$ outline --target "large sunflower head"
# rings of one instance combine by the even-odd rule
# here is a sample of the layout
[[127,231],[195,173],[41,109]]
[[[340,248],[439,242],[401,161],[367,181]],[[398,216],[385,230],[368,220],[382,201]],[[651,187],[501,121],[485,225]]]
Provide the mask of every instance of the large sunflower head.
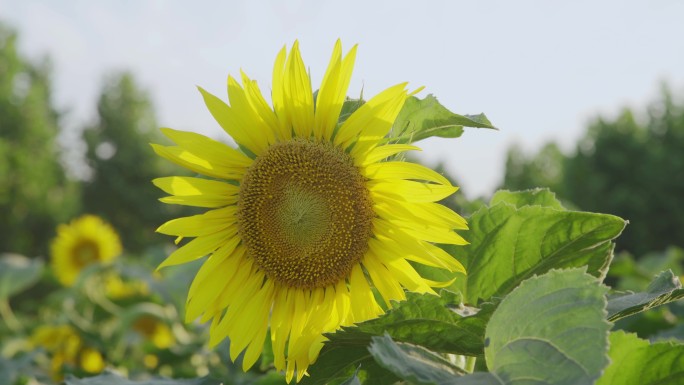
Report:
[[75,283],[80,272],[86,267],[94,263],[109,263],[122,252],[122,247],[118,235],[114,229],[100,218],[92,215],[84,215],[72,221],[68,224],[62,224],[57,229],[57,235],[51,245],[51,260],[53,271],[59,282],[66,286],[70,286]]
[[[287,380],[300,379],[318,355],[327,332],[378,316],[396,300],[405,299],[405,289],[429,294],[438,283],[424,279],[413,267],[413,262],[463,273],[462,264],[433,243],[460,244],[466,243],[454,230],[467,228],[465,220],[449,209],[436,203],[458,190],[441,175],[420,165],[396,160],[394,155],[419,148],[411,145],[389,143],[388,134],[408,95],[405,82],[388,88],[344,118],[340,116],[354,65],[356,46],[343,56],[339,40],[315,98],[296,41],[288,56],[284,47],[275,60],[270,108],[255,82],[242,73],[240,83],[229,75],[227,83],[229,104],[200,88],[207,107],[219,124],[238,143],[238,150],[198,134],[167,129],[161,129],[177,146],[152,145],[158,155],[209,178],[163,177],[153,182],[169,195],[162,202],[209,208],[207,213],[168,221],[157,230],[163,234],[196,238],[175,251],[159,267],[180,264],[209,255],[190,286],[185,319],[211,321],[210,344],[215,345],[228,336],[233,361],[243,352],[242,364],[245,371],[257,361],[269,330],[277,369],[285,370]],[[379,292],[380,304],[373,292]]]

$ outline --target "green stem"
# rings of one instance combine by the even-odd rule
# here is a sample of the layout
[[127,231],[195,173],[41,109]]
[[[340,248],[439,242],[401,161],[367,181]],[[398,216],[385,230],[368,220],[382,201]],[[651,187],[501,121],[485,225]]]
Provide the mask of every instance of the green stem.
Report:
[[465,370],[469,373],[473,373],[475,369],[475,366],[477,358],[472,356],[467,356],[466,359]]
[[0,316],[5,322],[9,329],[15,332],[19,332],[23,329],[22,325],[18,320],[14,314],[7,298],[2,298],[0,301]]

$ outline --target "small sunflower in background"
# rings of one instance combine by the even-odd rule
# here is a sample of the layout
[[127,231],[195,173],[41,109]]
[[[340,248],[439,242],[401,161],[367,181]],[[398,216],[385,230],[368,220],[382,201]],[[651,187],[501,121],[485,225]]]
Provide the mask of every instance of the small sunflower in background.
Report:
[[85,345],[82,339],[74,328],[68,325],[42,325],[35,329],[31,336],[30,341],[34,347],[42,347],[50,356],[50,373],[52,378],[56,381],[61,381],[64,376],[64,367],[70,367],[93,374],[101,372],[105,367],[105,363],[101,353],[97,350]]
[[[207,107],[219,124],[239,144],[237,149],[198,134],[168,129],[161,129],[177,146],[152,145],[157,154],[190,170],[211,178],[169,177],[154,179],[154,184],[171,196],[161,198],[161,202],[208,208],[207,213],[168,221],[157,230],[163,234],[195,238],[171,254],[159,267],[186,263],[209,255],[189,288],[185,320],[211,320],[210,343],[213,347],[226,337],[230,339],[230,357],[234,362],[242,352],[242,367],[245,371],[257,361],[270,328],[275,368],[285,371],[287,381],[300,380],[317,357],[326,338],[322,335],[348,325],[377,317],[396,300],[405,300],[405,289],[421,293],[434,293],[433,288],[448,284],[424,279],[410,263],[416,263],[463,273],[463,265],[433,243],[462,245],[467,243],[454,231],[467,229],[466,221],[452,210],[436,203],[457,191],[445,177],[421,165],[396,160],[395,155],[418,148],[412,145],[388,143],[387,136],[409,93],[404,82],[379,93],[348,116],[340,117],[356,56],[356,45],[345,56],[338,41],[316,97],[296,41],[288,55],[285,47],[277,56],[273,72],[272,109],[267,103],[255,81],[241,72],[241,84],[229,75],[227,83],[229,104],[200,88]],[[380,304],[376,299],[372,287],[380,294]]]
[[109,263],[122,252],[122,246],[118,235],[112,227],[99,217],[92,215],[84,215],[66,224],[58,225],[56,238],[51,243],[51,264],[54,273],[59,282],[65,286],[72,286],[76,281],[80,272],[88,266],[94,263]]

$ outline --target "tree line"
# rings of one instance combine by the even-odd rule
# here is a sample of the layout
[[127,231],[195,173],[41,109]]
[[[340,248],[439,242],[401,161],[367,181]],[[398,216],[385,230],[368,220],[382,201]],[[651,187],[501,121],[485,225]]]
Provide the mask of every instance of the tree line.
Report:
[[78,137],[87,148],[83,161],[89,170],[87,179],[70,178],[64,163],[65,154],[76,149],[73,144],[60,146],[57,139],[65,130],[62,124],[64,113],[56,108],[52,99],[51,67],[49,59],[31,60],[21,55],[18,49],[18,33],[0,22],[0,252],[14,252],[32,256],[45,255],[57,225],[68,221],[82,213],[96,214],[107,220],[121,233],[124,245],[130,251],[141,251],[147,246],[163,240],[153,232],[157,226],[178,214],[178,208],[154,203],[162,194],[150,183],[153,178],[170,174],[172,170],[150,150],[149,142],[165,143],[158,130],[150,97],[136,82],[132,74],[124,72],[109,75],[105,79],[95,106],[97,113],[95,121],[80,127]]

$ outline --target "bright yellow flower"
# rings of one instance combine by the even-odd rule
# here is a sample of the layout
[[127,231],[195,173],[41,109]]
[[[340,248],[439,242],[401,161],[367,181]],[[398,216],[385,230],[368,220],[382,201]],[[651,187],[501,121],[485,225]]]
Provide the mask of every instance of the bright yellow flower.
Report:
[[392,156],[418,147],[404,144],[387,144],[386,138],[408,95],[405,82],[389,88],[364,104],[340,124],[340,117],[356,54],[356,46],[343,57],[339,40],[315,99],[297,41],[287,56],[285,48],[278,54],[273,72],[272,109],[266,102],[255,82],[242,73],[242,84],[232,77],[227,78],[229,105],[200,88],[208,108],[220,125],[240,145],[238,150],[198,134],[168,129],[161,129],[177,146],[152,145],[158,155],[211,179],[171,176],[154,180],[154,184],[169,194],[162,202],[209,208],[207,213],[168,221],[157,230],[163,234],[196,238],[170,255],[159,267],[185,263],[209,255],[190,286],[185,320],[212,320],[209,343],[214,346],[226,337],[230,338],[230,356],[233,361],[244,351],[243,369],[247,370],[259,358],[269,327],[277,370],[286,370],[286,379],[300,379],[319,354],[326,333],[383,314],[383,308],[377,303],[371,287],[376,288],[387,308],[392,306],[390,301],[406,299],[404,289],[428,294],[441,283],[426,280],[418,274],[410,262],[461,272],[464,266],[433,243],[466,244],[454,230],[467,228],[465,220],[449,209],[436,203],[458,190],[442,175],[417,164],[392,160]]
[[100,218],[92,215],[84,215],[74,220],[68,225],[62,224],[57,229],[57,235],[51,245],[51,260],[53,271],[60,283],[69,287],[75,283],[80,272],[86,267],[94,263],[108,263],[121,253],[122,247],[118,236],[114,229]]
[[56,326],[48,325],[41,325],[33,333],[30,339],[31,343],[34,347],[41,347],[51,355],[51,376],[56,381],[61,381],[63,378],[63,365],[78,366],[83,370],[90,373],[100,373],[105,367],[105,362],[100,352],[90,347],[84,346],[83,341],[75,329],[68,325],[60,325]]

